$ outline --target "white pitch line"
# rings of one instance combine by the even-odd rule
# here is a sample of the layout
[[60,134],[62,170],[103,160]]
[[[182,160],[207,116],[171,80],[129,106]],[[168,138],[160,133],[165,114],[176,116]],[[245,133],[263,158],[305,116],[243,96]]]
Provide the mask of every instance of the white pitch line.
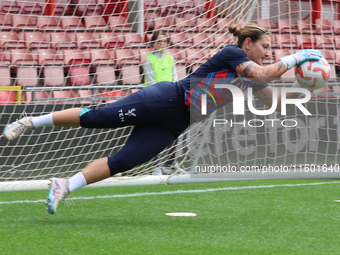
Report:
[[[187,193],[202,193],[206,192],[225,191],[253,189],[269,188],[282,187],[287,187],[308,186],[328,184],[339,184],[340,181],[334,181],[332,182],[325,182],[311,183],[289,184],[266,185],[252,186],[231,187],[217,188],[206,189],[190,190],[181,190],[171,191],[153,192],[137,193],[127,194],[107,195],[101,196],[79,197],[71,197],[72,200],[87,200],[96,199],[117,198],[136,197],[156,195],[180,194]],[[37,203],[44,202],[47,200],[19,200],[15,201],[0,201],[0,205],[5,204],[31,203]]]

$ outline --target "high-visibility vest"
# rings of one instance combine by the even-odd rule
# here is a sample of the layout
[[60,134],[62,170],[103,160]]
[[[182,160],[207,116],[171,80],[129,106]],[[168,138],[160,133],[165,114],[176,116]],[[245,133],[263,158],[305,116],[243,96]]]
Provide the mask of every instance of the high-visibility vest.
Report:
[[[147,57],[150,61],[152,65],[154,76],[155,82],[157,83],[163,81],[168,81],[172,82],[173,80],[173,69],[174,63],[173,59],[170,55],[166,54],[163,55],[165,55],[163,60],[158,59],[154,54],[149,54]],[[146,82],[146,76],[145,78],[145,84]]]

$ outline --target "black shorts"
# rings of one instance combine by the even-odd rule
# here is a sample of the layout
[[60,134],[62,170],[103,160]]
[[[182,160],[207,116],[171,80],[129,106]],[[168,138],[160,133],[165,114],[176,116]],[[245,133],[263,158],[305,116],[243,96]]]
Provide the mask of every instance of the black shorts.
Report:
[[153,158],[163,150],[185,130],[190,124],[190,114],[189,107],[184,104],[184,92],[183,88],[175,83],[169,82],[161,82],[154,85],[150,86],[106,106],[88,111],[80,116],[80,122],[82,127],[87,128],[112,128],[128,126],[132,125],[135,126],[129,138],[123,148],[115,155],[108,157],[108,162],[112,175],[128,170]]

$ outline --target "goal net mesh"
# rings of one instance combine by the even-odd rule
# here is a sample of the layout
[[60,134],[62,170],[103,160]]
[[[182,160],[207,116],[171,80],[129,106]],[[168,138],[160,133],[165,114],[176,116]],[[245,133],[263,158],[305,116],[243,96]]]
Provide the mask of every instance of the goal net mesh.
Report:
[[[228,44],[234,44],[235,40],[228,32],[228,26],[234,23],[245,24],[248,20],[270,28],[272,32],[272,54],[263,64],[268,65],[278,61],[281,56],[293,53],[300,49],[313,47],[322,51],[332,67],[331,77],[328,87],[312,93],[312,99],[305,105],[313,116],[305,116],[298,108],[290,107],[286,116],[274,114],[264,117],[254,116],[247,108],[244,120],[261,119],[264,123],[254,121],[250,124],[242,125],[242,120],[232,115],[231,104],[217,112],[216,118],[232,120],[239,125],[222,125],[208,132],[205,141],[202,135],[207,128],[207,121],[194,125],[180,136],[177,142],[165,150],[156,158],[123,174],[127,177],[149,175],[175,155],[175,159],[180,167],[189,171],[194,158],[201,165],[217,164],[234,166],[238,169],[243,166],[287,165],[310,164],[329,165],[339,163],[339,128],[337,71],[340,25],[338,21],[339,3],[331,1],[317,7],[313,1],[284,1],[270,0],[248,1],[241,0],[235,1],[203,0],[197,1],[179,0],[175,1],[163,0],[144,1],[64,0],[47,1],[43,0],[2,0],[0,7],[0,128],[20,118],[25,111],[28,116],[36,116],[74,107],[100,107],[133,93],[144,87],[143,64],[147,55],[153,51],[151,38],[154,31],[164,30],[171,42],[164,51],[175,58],[178,79],[184,78]],[[24,134],[12,143],[0,138],[0,182],[42,180],[52,177],[68,177],[81,170],[93,160],[116,154],[124,145],[133,127],[110,129],[96,129],[45,127]],[[293,69],[272,83],[273,87],[291,86],[294,75]],[[281,124],[287,118],[296,120],[298,127],[289,127]],[[257,109],[264,109],[257,100],[252,99]],[[280,120],[271,125],[270,119]],[[204,143],[201,151],[198,147]]]

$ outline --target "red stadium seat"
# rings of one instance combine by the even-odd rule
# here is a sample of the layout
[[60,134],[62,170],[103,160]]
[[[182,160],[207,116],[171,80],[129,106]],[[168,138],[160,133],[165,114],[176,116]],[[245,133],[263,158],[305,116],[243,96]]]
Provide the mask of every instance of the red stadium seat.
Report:
[[298,20],[296,21],[297,25],[297,29],[299,33],[304,34],[302,33],[308,34],[312,34],[316,33],[316,31],[313,27],[310,21],[308,20]]
[[48,104],[48,100],[44,101],[33,101],[33,93],[34,93],[35,100],[38,99],[49,99],[49,95],[47,91],[36,91],[34,92],[29,91],[25,91],[24,96],[25,94],[25,103],[30,104],[34,103],[37,104]]
[[340,65],[340,50],[337,50],[334,52],[335,56],[335,62],[339,67]]
[[331,24],[329,20],[327,19],[316,19],[315,22],[316,23],[315,27],[316,33],[323,34],[330,34],[332,33]]
[[16,91],[5,91],[0,89],[0,105],[16,104],[16,100],[15,95],[16,95]]
[[119,34],[119,35],[115,33],[110,32],[106,32],[104,33],[100,33],[100,41],[101,47],[106,48],[114,48],[123,47],[124,45],[124,36]]
[[109,22],[108,24],[109,28],[113,31],[121,31],[130,32],[132,29],[131,25],[127,22],[126,18],[125,18],[121,16],[110,16],[109,18]]
[[78,0],[75,12],[79,15],[81,16],[85,16],[102,15],[104,8],[103,4],[99,4],[97,0]]
[[121,68],[121,66],[126,65],[139,65],[139,56],[131,49],[115,49],[114,52],[115,50],[116,61],[118,68]]
[[334,45],[332,36],[330,35],[318,35],[316,36],[315,37],[315,47],[318,48],[323,48],[321,49],[327,48],[334,49]]
[[103,17],[99,16],[84,16],[84,24],[87,31],[104,31],[108,29],[106,25],[106,23]]
[[37,28],[43,30],[50,30],[54,31],[62,29],[61,28],[57,19],[53,16],[37,16]]
[[75,16],[62,16],[61,19],[61,27],[66,30],[84,30],[85,28],[80,18]]
[[90,64],[90,58],[86,58],[88,57],[80,50],[78,49],[74,49],[72,50],[64,50],[64,63],[68,66],[70,78],[69,79],[71,85],[89,85],[90,83],[90,76],[89,71],[90,67],[89,62]]
[[336,70],[335,65],[331,64],[330,65],[330,71],[331,71],[330,73],[330,77],[329,82],[333,82],[336,81],[337,76],[336,75]]
[[275,37],[276,42],[278,47],[281,48],[297,48],[296,39],[295,35],[289,34],[276,34]]
[[320,50],[322,54],[322,56],[326,59],[328,63],[334,65],[335,63],[335,55],[334,51],[324,50]]
[[197,18],[197,24],[195,28],[200,32],[216,32],[217,30],[217,28],[214,23],[214,20],[210,18]]
[[102,49],[98,49],[96,50],[91,50],[90,52],[91,56],[91,60],[92,66],[94,66],[96,74],[96,84],[103,85],[114,85],[116,81],[115,68],[115,64],[110,55],[108,51]]
[[108,91],[100,90],[101,93],[104,98],[105,99],[105,97],[117,97],[117,99],[113,99],[104,100],[105,103],[111,103],[116,101],[123,97],[127,96],[126,95],[123,91],[119,90],[114,90]]
[[335,48],[340,49],[340,36],[338,35],[334,35],[334,44]]
[[141,35],[142,34],[136,33],[128,33],[124,35],[124,46],[127,47],[138,47],[138,48],[142,47],[146,47],[145,42],[144,44],[143,39]]
[[214,45],[214,44],[213,40],[215,35],[214,35],[210,33],[194,33],[192,34],[191,34],[193,42],[193,45],[197,47],[205,47],[203,48],[209,47],[213,47]]
[[[77,93],[78,93],[78,97],[83,98],[85,99],[79,99],[79,101],[78,102],[82,104],[89,104],[93,103],[93,100],[92,99],[94,95],[93,96],[93,91],[91,90],[78,90]],[[94,102],[97,103],[97,100]]]
[[165,53],[171,55],[174,59],[177,65],[178,64],[185,64],[187,63],[186,58],[186,53],[185,51],[174,48],[168,48],[164,50]]
[[274,62],[279,62],[282,57],[289,55],[293,53],[290,49],[275,49],[273,50],[274,54]]
[[7,16],[2,14],[0,14],[0,23],[1,31],[7,30],[11,30],[12,28],[12,26],[8,23]]
[[181,17],[187,18],[191,18],[191,19],[197,16],[198,12],[198,8],[195,7],[195,2],[193,1],[188,1],[176,0],[175,3],[177,4],[175,5],[179,7],[179,10],[183,10],[182,11],[178,13]]
[[21,13],[22,9],[20,5],[18,5],[17,1],[13,0],[2,0],[1,3],[2,8],[1,12],[4,13],[13,13],[17,14]]
[[233,43],[233,39],[232,35],[223,33],[224,34],[214,34],[214,46],[217,48],[222,48],[229,44]]
[[173,43],[175,47],[188,47],[192,46],[192,38],[188,38],[186,34],[187,33],[171,33],[170,35],[170,39],[172,43]]
[[282,19],[284,20],[279,20],[277,21],[278,25],[278,29],[280,33],[297,33],[298,31],[292,20],[288,19]]
[[52,91],[52,98],[55,99],[61,99],[57,101],[53,101],[54,104],[64,104],[68,103],[73,104],[78,102],[74,100],[70,100],[68,99],[73,99],[75,98],[75,94],[74,91],[70,90],[69,90],[54,91],[56,90]]
[[18,34],[16,32],[12,31],[13,32],[0,32],[0,46],[2,49],[9,48],[24,48],[25,46],[24,42],[21,41]]
[[190,65],[199,63],[202,64],[206,62],[209,58],[209,53],[207,50],[197,49],[189,49],[186,51],[187,57],[187,61],[189,64]]
[[12,27],[16,30],[20,30],[24,29],[25,30],[29,30],[36,29],[37,27],[36,23],[33,20],[31,15],[14,14],[13,16],[12,14]]
[[10,86],[11,84],[10,63],[11,64],[9,56],[0,49],[0,86]]
[[266,28],[271,32],[274,33],[278,32],[278,28],[275,26],[274,22],[270,19],[261,19],[257,20],[258,25],[259,25]]
[[175,18],[175,23],[176,31],[179,32],[190,30],[193,28],[194,28],[194,23],[193,25],[192,19],[186,18]]
[[209,59],[209,52],[208,50],[196,49],[189,49],[185,52],[187,53],[187,62],[189,63],[192,72],[196,71],[199,67]]
[[26,46],[28,49],[37,48],[49,48],[50,46],[50,42],[46,39],[44,34],[42,32],[38,31],[33,31],[35,32],[24,32],[25,42]]
[[315,37],[314,37],[309,34],[303,34],[299,35],[296,35],[296,45],[301,49],[303,49],[314,48],[315,42]]
[[96,40],[95,35],[93,32],[79,32],[75,34],[76,38],[76,43],[79,49],[80,48],[99,48],[101,47],[100,42]]
[[42,12],[43,14],[45,2],[38,0],[32,0],[30,1],[26,1],[20,2],[20,6],[22,7],[22,14],[35,15],[40,15]]
[[141,83],[140,68],[138,65],[127,65],[129,66],[124,66],[121,68],[121,72],[120,81],[121,85],[138,85]]
[[177,6],[174,0],[170,2],[166,0],[158,0],[159,6],[160,4],[161,12],[161,16],[165,17],[169,17],[173,24],[173,19],[180,13],[182,13],[183,9],[183,7]]
[[180,80],[186,77],[187,75],[186,65],[184,64],[176,64],[176,69],[178,77],[179,81]]
[[144,0],[145,6],[145,13],[144,18],[146,22],[146,30],[153,30],[154,28],[154,24],[153,20],[156,18],[161,16],[161,9],[158,4],[157,0],[146,0],[145,2]]
[[220,33],[226,32],[230,31],[228,30],[230,25],[233,24],[233,23],[232,19],[228,18],[217,18],[216,21],[216,25],[217,31],[221,32]]
[[52,49],[39,49],[38,52],[38,63],[42,68],[44,74],[44,78],[43,81],[45,86],[63,86],[64,84],[64,68],[63,66],[64,62],[57,53],[56,50]]
[[334,34],[340,34],[340,20],[333,20],[333,30]]
[[10,50],[11,56],[11,62],[13,66],[15,66],[16,71],[17,75],[17,81],[16,85],[21,86],[37,86],[38,84],[37,65],[36,67],[37,63],[34,59],[30,51],[26,49],[12,49]]
[[174,31],[176,27],[172,26],[171,21],[169,18],[165,17],[157,17],[159,18],[155,18],[153,22],[154,22],[154,29],[155,31],[159,30],[170,31]]
[[76,48],[77,46],[75,42],[72,42],[72,41],[68,33],[64,32],[55,32],[50,34],[52,47],[56,49],[61,48]]

